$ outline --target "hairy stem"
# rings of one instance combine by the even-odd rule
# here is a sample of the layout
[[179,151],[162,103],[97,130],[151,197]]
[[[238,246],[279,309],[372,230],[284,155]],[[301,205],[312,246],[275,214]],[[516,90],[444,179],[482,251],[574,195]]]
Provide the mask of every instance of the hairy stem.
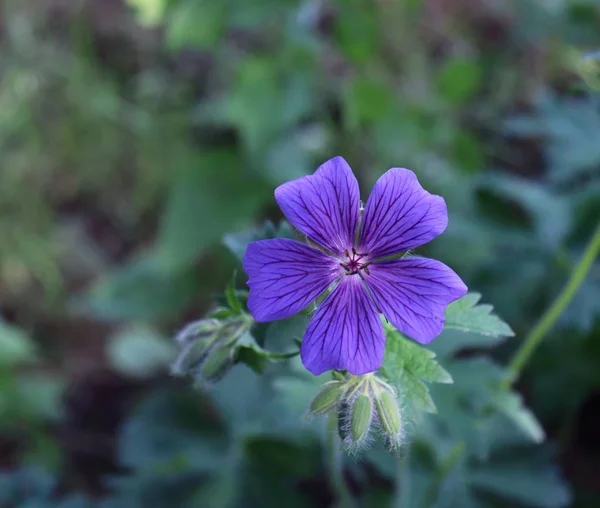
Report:
[[515,382],[524,367],[546,334],[553,326],[563,312],[571,302],[584,280],[600,251],[600,223],[599,223],[592,238],[586,248],[583,255],[573,270],[564,288],[528,335],[508,365],[508,374],[503,383],[503,388],[507,388]]
[[356,508],[357,506],[346,484],[343,473],[343,455],[340,446],[340,440],[337,427],[337,412],[332,412],[329,418],[329,424],[327,430],[327,456],[329,473],[332,489],[337,498],[336,506],[340,508]]

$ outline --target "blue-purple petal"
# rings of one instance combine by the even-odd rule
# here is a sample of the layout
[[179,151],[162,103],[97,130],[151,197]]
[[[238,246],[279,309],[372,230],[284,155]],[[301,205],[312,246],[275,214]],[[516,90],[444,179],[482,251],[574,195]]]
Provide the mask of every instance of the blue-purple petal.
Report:
[[358,276],[345,276],[324,301],[309,324],[301,348],[301,357],[306,369],[317,376],[330,369],[345,370],[355,375],[360,375],[375,371],[382,366],[385,346],[385,337],[377,309]]
[[387,319],[400,331],[418,342],[425,344],[430,342],[442,332],[445,319],[444,315],[447,305],[467,294],[467,287],[455,272],[438,260],[413,257],[387,261],[372,264],[369,268],[369,275],[365,275],[366,283],[378,307]]
[[272,321],[289,317],[301,311],[325,291],[340,275],[340,267],[337,260],[315,248],[290,239],[273,239],[249,243],[243,261],[244,268],[249,277],[248,283],[249,289],[248,307],[254,318],[260,322]]
[[371,259],[393,255],[427,243],[443,232],[448,225],[447,208],[443,198],[429,193],[422,188],[414,172],[403,168],[391,168],[376,183],[365,207],[359,243],[359,251],[369,253]]
[[338,156],[322,164],[313,175],[300,178],[281,185],[275,191],[276,200],[289,222],[309,238],[326,249],[338,255],[342,255],[346,249],[351,249],[354,244],[360,213],[360,197],[358,183],[349,166],[343,158]]

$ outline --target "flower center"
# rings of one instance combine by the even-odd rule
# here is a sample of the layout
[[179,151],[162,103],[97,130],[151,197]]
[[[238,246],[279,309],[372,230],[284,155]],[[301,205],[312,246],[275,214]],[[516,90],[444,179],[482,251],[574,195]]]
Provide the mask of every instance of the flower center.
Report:
[[346,271],[346,275],[354,275],[359,274],[360,270],[364,270],[367,275],[369,274],[368,266],[371,262],[364,258],[368,257],[368,253],[358,253],[354,247],[351,253],[347,250],[345,251],[346,259],[345,261],[340,263],[341,267]]

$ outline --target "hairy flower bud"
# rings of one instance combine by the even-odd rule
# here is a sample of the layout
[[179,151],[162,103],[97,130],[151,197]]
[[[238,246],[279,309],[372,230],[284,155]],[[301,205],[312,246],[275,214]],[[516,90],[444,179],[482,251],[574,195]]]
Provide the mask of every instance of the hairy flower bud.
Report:
[[176,339],[178,343],[185,344],[193,341],[202,340],[209,340],[215,337],[218,332],[221,328],[221,323],[216,319],[212,319],[208,318],[193,322],[186,326],[177,334]]
[[309,415],[314,416],[320,416],[325,414],[336,408],[339,404],[343,391],[343,384],[338,381],[330,381],[324,385],[311,402],[309,410]]
[[188,325],[177,335],[176,340],[182,346],[178,357],[172,366],[171,370],[174,375],[191,375],[198,382],[216,382],[228,372],[235,362],[238,345],[241,337],[248,333],[254,321],[249,314],[241,314],[229,315],[221,319],[213,317],[200,320]]
[[371,399],[368,395],[359,395],[354,401],[351,407],[350,420],[350,427],[351,433],[350,435],[352,442],[350,443],[352,447],[359,446],[362,444],[367,437],[370,429],[373,418],[373,405]]
[[402,436],[402,422],[400,409],[394,389],[384,380],[374,374],[369,374],[358,376],[333,371],[334,380],[330,381],[323,385],[312,401],[309,410],[309,416],[319,416],[337,410],[338,432],[344,446],[349,450],[354,452],[365,445],[374,427],[378,428],[391,448],[396,448],[400,445]]
[[375,398],[375,403],[378,419],[378,424],[387,440],[392,447],[396,447],[399,443],[401,435],[401,423],[400,412],[397,400],[395,396],[387,390],[382,390]]
[[198,372],[197,381],[202,382],[213,383],[218,381],[224,377],[231,369],[234,363],[233,352],[230,348],[224,347],[212,351],[200,368]]

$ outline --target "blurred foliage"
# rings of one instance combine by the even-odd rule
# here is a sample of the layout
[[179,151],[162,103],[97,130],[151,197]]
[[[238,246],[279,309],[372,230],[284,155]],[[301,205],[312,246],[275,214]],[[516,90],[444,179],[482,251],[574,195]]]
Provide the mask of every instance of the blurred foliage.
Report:
[[[323,161],[340,153],[352,164],[365,192],[389,166],[413,168],[425,188],[445,197],[451,218],[447,232],[420,251],[453,266],[473,292],[448,310],[448,328],[426,349],[398,341],[400,362],[414,361],[410,369],[384,368],[414,390],[401,399],[408,451],[398,472],[393,457],[377,444],[358,459],[344,459],[347,480],[364,506],[397,506],[392,482],[398,478],[404,507],[599,506],[600,496],[594,475],[599,466],[600,264],[597,260],[580,291],[529,365],[519,393],[498,391],[507,358],[564,284],[600,217],[600,100],[597,94],[597,51],[600,46],[600,8],[595,0],[495,2],[479,0],[260,0],[128,0],[36,1],[6,0],[0,15],[0,176],[0,385],[0,506],[59,507],[333,506],[336,493],[325,454],[323,421],[302,419],[311,400],[328,376],[313,378],[296,359],[284,359],[304,333],[305,316],[253,328],[251,338],[236,344],[235,361],[266,372],[262,377],[240,364],[208,390],[196,391],[163,375],[177,354],[170,337],[188,321],[203,317],[214,298],[222,309],[228,302],[222,292],[250,240],[296,235],[277,213],[272,190],[281,182],[310,173]],[[92,381],[108,370],[110,379],[126,379],[115,392],[102,392]],[[425,416],[411,409],[416,402],[438,414]],[[270,354],[282,354],[276,363],[263,362]],[[423,384],[452,377],[454,384]]]

